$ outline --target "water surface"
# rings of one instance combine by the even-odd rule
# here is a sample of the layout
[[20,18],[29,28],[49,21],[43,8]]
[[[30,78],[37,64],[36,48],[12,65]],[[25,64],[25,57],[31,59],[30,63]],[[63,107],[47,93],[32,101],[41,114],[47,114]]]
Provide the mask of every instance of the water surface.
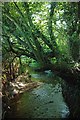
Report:
[[54,75],[51,71],[52,70],[50,70],[43,72],[39,73],[34,71],[29,68],[29,72],[31,73],[32,79],[33,80],[37,81],[41,81],[42,83],[42,85],[36,88],[31,91],[25,92],[21,97],[15,104],[13,108],[12,114],[14,114],[13,117],[22,118],[67,118],[67,117],[69,114],[69,109],[65,102],[63,97],[62,95],[62,91],[61,84],[62,80],[58,77]]

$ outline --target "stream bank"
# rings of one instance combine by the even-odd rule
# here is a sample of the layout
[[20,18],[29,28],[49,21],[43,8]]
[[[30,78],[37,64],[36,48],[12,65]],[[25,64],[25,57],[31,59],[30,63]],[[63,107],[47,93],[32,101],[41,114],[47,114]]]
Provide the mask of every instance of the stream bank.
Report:
[[71,119],[75,119],[73,118],[78,119],[80,118],[80,89],[79,85],[72,85],[70,84],[65,81],[63,85],[62,83],[62,90],[63,88],[62,93],[64,98],[69,107],[70,113],[69,118]]
[[33,81],[31,80],[31,76],[28,71],[27,69],[26,73],[23,73],[20,75],[14,80],[10,82],[11,81],[7,81],[3,80],[2,83],[2,91],[1,95],[2,99],[2,116],[3,120],[8,114],[10,110],[11,112],[12,106],[12,104],[17,102],[20,98],[20,97],[24,92],[29,91],[41,85],[41,82]]

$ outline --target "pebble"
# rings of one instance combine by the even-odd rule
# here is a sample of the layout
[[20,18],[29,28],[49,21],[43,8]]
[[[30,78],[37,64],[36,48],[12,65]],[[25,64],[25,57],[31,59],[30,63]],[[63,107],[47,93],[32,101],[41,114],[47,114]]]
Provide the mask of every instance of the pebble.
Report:
[[47,103],[53,103],[55,101],[50,101]]

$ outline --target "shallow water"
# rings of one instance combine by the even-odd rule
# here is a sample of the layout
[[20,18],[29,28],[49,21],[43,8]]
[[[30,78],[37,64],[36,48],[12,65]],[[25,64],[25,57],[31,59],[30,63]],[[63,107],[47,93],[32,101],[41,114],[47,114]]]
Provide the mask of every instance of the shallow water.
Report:
[[69,109],[64,100],[63,96],[62,96],[61,79],[55,76],[50,70],[48,71],[46,71],[42,73],[38,73],[34,71],[32,71],[29,67],[29,72],[31,73],[32,79],[33,80],[35,80],[43,82],[44,83],[40,86],[36,88],[31,91],[25,92],[13,107],[13,109],[11,113],[10,114],[11,118],[13,113],[13,117],[22,118],[29,118],[27,117],[32,118],[67,118],[67,117],[69,114]]

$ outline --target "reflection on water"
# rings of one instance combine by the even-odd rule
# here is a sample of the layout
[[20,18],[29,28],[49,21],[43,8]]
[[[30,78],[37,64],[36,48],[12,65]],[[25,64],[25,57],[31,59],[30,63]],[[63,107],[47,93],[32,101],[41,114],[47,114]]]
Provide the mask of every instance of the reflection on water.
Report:
[[37,72],[31,72],[32,79],[38,80],[43,82],[43,84],[37,88],[34,89],[34,90],[27,92],[25,92],[17,103],[17,105],[18,106],[14,107],[14,112],[13,111],[12,114],[14,113],[14,115],[15,117],[24,118],[28,118],[26,117],[33,118],[65,118],[69,115],[69,111],[68,107],[64,101],[62,94],[62,90],[61,86],[60,79],[55,77],[51,71],[46,71],[46,72],[38,74]]

